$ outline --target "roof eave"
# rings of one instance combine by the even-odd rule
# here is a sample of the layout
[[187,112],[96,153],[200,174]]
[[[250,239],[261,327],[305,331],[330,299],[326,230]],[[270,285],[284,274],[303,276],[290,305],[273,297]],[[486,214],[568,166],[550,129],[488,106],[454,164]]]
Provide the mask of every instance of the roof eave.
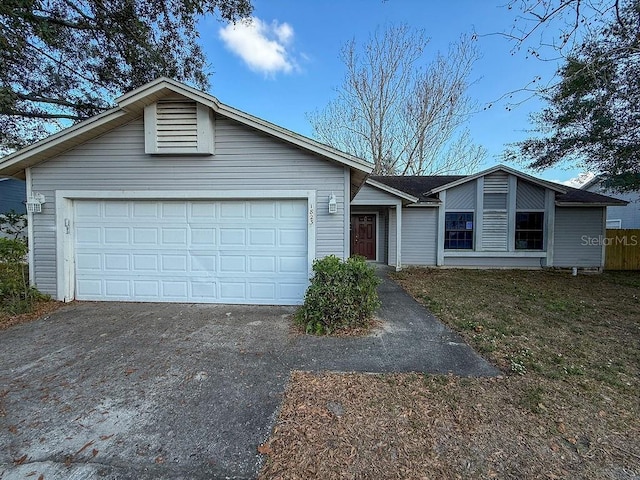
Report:
[[626,206],[629,202],[622,201],[620,202],[576,202],[556,201],[555,204],[556,206],[567,207],[597,207],[620,206]]
[[[79,123],[71,126],[22,149],[0,158],[0,172],[4,175],[13,175],[32,165],[31,164],[25,165],[18,168],[12,168],[30,158],[35,158],[34,165],[41,160],[38,156],[54,146],[61,143],[66,139],[73,136],[81,135],[101,126],[114,121],[122,117],[128,116],[128,112],[123,111],[119,108],[113,108]],[[54,154],[58,154],[66,150],[62,149]]]

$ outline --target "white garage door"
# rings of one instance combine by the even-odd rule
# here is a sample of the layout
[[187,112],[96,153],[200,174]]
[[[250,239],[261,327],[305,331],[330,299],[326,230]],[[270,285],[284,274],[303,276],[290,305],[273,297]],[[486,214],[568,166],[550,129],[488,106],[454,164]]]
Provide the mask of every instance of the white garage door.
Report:
[[76,298],[80,300],[98,300],[270,304],[300,304],[308,282],[306,200],[204,201],[165,201],[77,200],[74,205],[75,219],[75,244]]

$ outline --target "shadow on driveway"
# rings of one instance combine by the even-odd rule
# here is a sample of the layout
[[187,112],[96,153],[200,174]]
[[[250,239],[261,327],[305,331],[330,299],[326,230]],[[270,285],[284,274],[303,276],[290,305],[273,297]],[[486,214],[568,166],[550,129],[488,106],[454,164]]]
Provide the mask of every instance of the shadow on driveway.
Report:
[[0,479],[29,478],[147,478],[254,478],[262,462],[255,448],[269,437],[291,370],[449,373],[467,376],[486,376],[500,373],[425,310],[379,269],[383,282],[379,290],[383,304],[378,315],[385,323],[382,329],[365,338],[319,338],[290,334],[290,320],[294,307],[119,303],[76,303],[64,307],[45,319],[14,327],[0,334]]

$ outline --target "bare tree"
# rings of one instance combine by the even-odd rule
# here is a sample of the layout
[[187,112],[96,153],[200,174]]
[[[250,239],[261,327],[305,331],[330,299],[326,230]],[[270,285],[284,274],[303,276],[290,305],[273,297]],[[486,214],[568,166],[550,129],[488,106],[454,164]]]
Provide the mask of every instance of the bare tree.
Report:
[[479,57],[472,38],[464,37],[450,47],[446,55],[438,53],[431,62],[425,61],[425,52],[428,42],[423,31],[412,30],[406,24],[377,30],[360,49],[355,40],[346,43],[340,55],[347,70],[343,83],[337,90],[337,96],[324,109],[307,114],[316,138],[320,141],[370,161],[375,165],[374,173],[410,175],[459,173],[474,170],[487,155],[484,148],[474,144],[465,124],[476,107],[466,94],[473,65]]

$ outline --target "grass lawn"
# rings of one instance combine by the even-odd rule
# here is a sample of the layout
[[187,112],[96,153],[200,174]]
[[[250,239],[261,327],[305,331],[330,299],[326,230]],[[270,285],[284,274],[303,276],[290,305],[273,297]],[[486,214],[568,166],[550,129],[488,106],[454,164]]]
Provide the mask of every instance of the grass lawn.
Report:
[[505,373],[499,378],[465,378],[412,374],[375,375],[293,372],[273,434],[259,450],[269,456],[260,478],[373,478],[537,478],[632,479],[640,477],[640,275],[636,272],[571,276],[567,272],[410,269],[394,275],[400,284]]

